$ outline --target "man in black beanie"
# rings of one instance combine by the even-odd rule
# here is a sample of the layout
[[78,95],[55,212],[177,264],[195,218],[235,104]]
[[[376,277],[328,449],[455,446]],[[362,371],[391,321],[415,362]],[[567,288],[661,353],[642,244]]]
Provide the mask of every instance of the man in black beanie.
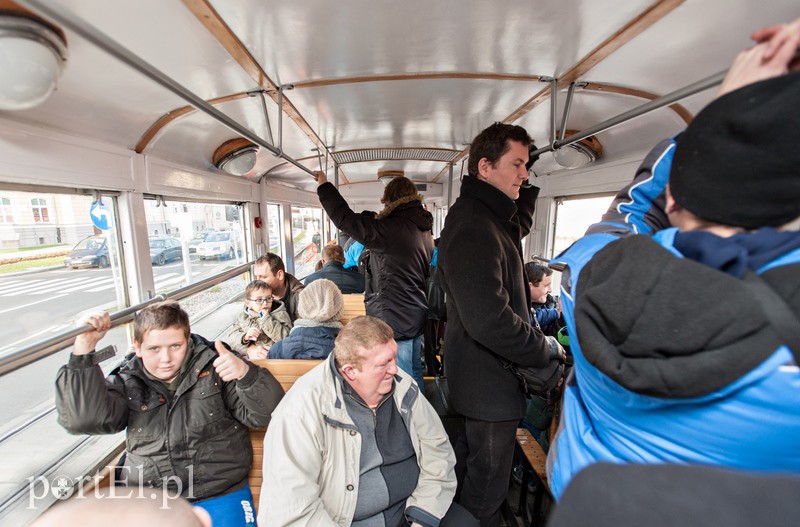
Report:
[[678,138],[662,142],[648,155],[632,184],[620,192],[601,222],[589,228],[587,235],[552,261],[564,265],[561,300],[576,366],[565,390],[562,422],[547,461],[553,494],[558,498],[574,475],[596,462],[661,464],[666,463],[700,464],[763,472],[800,472],[800,320],[800,232],[784,228],[800,216],[800,94],[800,74],[795,59],[800,43],[800,19],[753,33],[758,45],[736,57],[717,99],[708,105]]

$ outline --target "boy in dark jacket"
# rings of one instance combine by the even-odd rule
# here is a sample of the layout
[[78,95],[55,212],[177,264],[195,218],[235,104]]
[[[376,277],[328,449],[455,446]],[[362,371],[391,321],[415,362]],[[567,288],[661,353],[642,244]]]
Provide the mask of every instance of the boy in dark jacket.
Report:
[[211,342],[190,332],[188,314],[175,302],[160,302],[138,312],[134,321],[134,354],[129,355],[105,380],[92,352],[111,325],[107,312],[87,316],[79,321],[78,326],[90,325],[95,329],[77,336],[68,364],[59,371],[56,382],[56,400],[60,424],[74,434],[111,434],[127,429],[127,452],[123,470],[127,486],[160,487],[186,498],[210,512],[215,526],[255,525],[251,492],[246,480],[252,461],[252,449],[246,427],[265,428],[283,393],[280,384],[267,370],[253,366],[230,351],[221,341]]

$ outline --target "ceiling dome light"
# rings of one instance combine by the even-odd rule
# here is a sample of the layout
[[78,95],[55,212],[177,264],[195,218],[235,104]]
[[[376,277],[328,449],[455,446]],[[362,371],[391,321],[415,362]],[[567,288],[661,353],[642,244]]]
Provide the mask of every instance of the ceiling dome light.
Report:
[[67,48],[63,35],[55,28],[37,20],[14,14],[0,15],[0,90],[0,110],[22,110],[31,108],[43,102],[55,88],[67,58]]
[[212,159],[213,164],[218,168],[232,175],[243,176],[252,171],[256,164],[258,148],[255,144],[244,138],[237,138],[225,142],[217,148]]
[[383,183],[384,187],[388,185],[391,181],[397,177],[404,177],[404,170],[382,170],[378,172],[378,179]]
[[[601,143],[593,136],[565,146],[553,151],[553,155],[557,163],[563,167],[569,169],[581,168],[595,161],[601,157],[603,149]],[[567,137],[578,133],[574,131],[567,131]]]

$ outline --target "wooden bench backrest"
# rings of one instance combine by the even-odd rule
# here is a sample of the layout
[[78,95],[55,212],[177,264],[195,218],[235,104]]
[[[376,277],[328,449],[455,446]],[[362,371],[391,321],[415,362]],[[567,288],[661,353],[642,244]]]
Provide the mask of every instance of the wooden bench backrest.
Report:
[[344,304],[344,313],[341,322],[344,326],[352,319],[358,316],[365,315],[364,294],[343,294]]
[[[298,378],[321,363],[322,360],[263,359],[262,359],[251,362],[261,367],[267,368],[280,383],[283,388],[287,392]],[[248,476],[248,480],[253,496],[254,506],[258,509],[263,476],[262,468],[263,458],[263,444],[265,432],[261,430],[250,430],[250,437],[253,449],[253,462]]]

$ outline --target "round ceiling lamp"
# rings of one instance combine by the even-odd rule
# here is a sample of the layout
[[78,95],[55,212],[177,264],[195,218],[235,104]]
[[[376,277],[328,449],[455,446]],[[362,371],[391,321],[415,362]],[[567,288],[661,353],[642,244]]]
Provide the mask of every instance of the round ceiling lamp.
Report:
[[[603,149],[601,143],[593,136],[591,136],[565,146],[554,151],[553,155],[557,163],[563,167],[569,169],[574,169],[583,167],[595,161],[601,157]],[[568,130],[566,133],[566,138],[579,132]]]
[[67,49],[65,39],[60,30],[41,21],[18,14],[1,14],[0,19],[0,104],[0,110],[25,110],[40,104],[52,93],[63,70],[67,57]]
[[256,164],[258,148],[255,144],[244,138],[236,138],[225,142],[216,149],[212,158],[213,164],[218,168],[232,175],[243,176],[253,170]]
[[383,183],[384,187],[388,185],[391,181],[397,177],[404,177],[404,170],[382,170],[378,172],[378,179]]

